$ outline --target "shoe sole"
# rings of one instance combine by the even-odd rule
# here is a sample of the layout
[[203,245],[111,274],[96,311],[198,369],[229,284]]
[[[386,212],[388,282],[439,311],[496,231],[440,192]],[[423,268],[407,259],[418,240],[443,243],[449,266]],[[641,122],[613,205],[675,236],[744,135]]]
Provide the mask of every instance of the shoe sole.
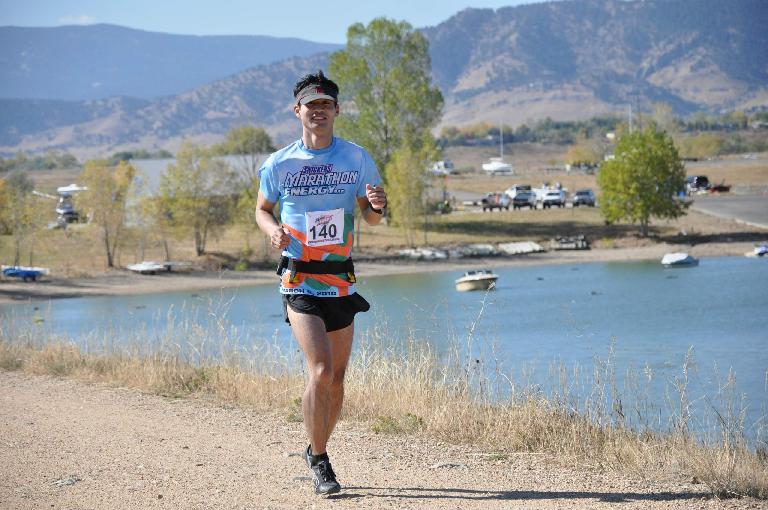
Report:
[[328,496],[336,494],[340,492],[342,487],[338,486],[326,492],[320,492],[316,490],[318,489],[315,490],[315,494],[319,496]]

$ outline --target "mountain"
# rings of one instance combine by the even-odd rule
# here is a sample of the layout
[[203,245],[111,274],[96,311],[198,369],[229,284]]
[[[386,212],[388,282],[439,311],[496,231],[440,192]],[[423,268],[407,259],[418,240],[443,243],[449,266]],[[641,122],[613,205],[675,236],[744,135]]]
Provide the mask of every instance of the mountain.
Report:
[[[609,112],[624,112],[631,103],[636,111],[649,111],[653,102],[668,102],[678,114],[768,108],[768,5],[764,0],[573,0],[524,5],[499,9],[466,9],[437,26],[421,29],[430,42],[434,81],[442,89],[446,102],[442,124],[460,125],[483,121],[513,125],[546,117],[561,120],[581,119]],[[74,103],[56,101],[0,100],[0,152],[65,148],[81,153],[114,151],[134,147],[175,149],[184,137],[206,142],[218,140],[230,127],[248,122],[266,127],[279,145],[299,135],[299,127],[290,109],[292,84],[301,74],[327,66],[328,52],[262,64],[178,94],[151,100],[122,97]]]
[[130,96],[147,99],[180,93],[246,69],[296,56],[304,56],[337,49],[341,45],[312,42],[300,39],[259,36],[190,36],[151,32],[105,24],[86,26],[67,26],[48,28],[0,27],[0,98],[79,100],[98,100],[113,96]]
[[466,9],[442,24],[423,30],[429,40],[435,80],[448,100],[444,122],[456,125],[466,118],[515,123],[546,116],[565,120],[617,109],[618,105],[631,103],[641,109],[648,109],[651,102],[667,102],[680,114],[701,110],[718,111],[768,105],[768,14],[768,4],[762,0],[658,0],[640,1],[588,0],[584,1],[552,2],[491,10]]

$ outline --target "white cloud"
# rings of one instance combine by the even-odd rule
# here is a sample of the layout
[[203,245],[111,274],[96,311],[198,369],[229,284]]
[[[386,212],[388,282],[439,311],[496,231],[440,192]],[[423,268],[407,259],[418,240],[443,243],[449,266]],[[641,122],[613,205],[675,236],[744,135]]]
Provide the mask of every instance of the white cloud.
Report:
[[57,23],[60,25],[89,25],[97,23],[96,18],[84,14],[79,15],[73,15],[63,16],[57,19]]

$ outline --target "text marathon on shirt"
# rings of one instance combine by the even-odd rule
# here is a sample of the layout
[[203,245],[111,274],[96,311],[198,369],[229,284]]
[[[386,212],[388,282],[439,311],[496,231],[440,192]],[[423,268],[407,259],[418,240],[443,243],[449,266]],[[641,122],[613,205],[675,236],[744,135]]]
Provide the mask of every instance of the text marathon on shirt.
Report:
[[330,194],[344,194],[346,190],[338,185],[355,184],[358,179],[358,171],[333,171],[333,164],[327,164],[325,165],[304,165],[298,173],[288,173],[284,183],[284,187],[288,196],[324,195]]

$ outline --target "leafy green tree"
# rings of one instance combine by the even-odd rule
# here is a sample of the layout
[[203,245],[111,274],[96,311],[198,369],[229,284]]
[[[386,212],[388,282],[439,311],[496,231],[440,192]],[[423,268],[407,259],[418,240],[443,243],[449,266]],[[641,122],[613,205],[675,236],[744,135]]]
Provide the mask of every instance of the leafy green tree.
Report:
[[397,212],[391,216],[392,223],[400,228],[409,245],[414,246],[416,233],[420,225],[424,223],[424,216],[428,211],[423,199],[426,189],[426,180],[428,176],[425,170],[429,161],[433,159],[434,153],[428,150],[414,151],[410,146],[405,146],[394,153],[386,169],[389,179],[389,186],[388,195],[391,208]]
[[79,206],[90,211],[92,222],[99,226],[104,244],[108,267],[113,268],[120,239],[124,229],[129,194],[134,178],[136,170],[130,163],[122,161],[113,167],[107,160],[92,160],[85,163],[80,180],[88,189],[80,194],[77,198]]
[[[254,213],[259,186],[259,178],[258,171],[263,161],[265,155],[276,150],[268,133],[263,128],[248,125],[231,128],[227,133],[223,142],[214,147],[214,153],[221,155],[233,155],[238,156],[239,160],[240,177],[238,186],[239,192],[234,219],[235,223],[242,227],[243,238],[245,242],[245,252],[251,252],[250,240],[254,222]],[[268,239],[265,235],[265,255],[268,251]]]
[[10,212],[9,204],[10,204],[9,190],[6,178],[0,178],[0,236],[9,234],[11,232],[9,216]]
[[194,239],[196,253],[199,257],[204,253],[209,235],[216,236],[230,219],[232,198],[236,195],[236,174],[225,161],[213,157],[210,151],[194,145],[190,142],[185,142],[176,156],[176,163],[168,165],[167,171],[161,176],[160,189],[161,211],[165,211],[174,226],[184,232],[191,233]]
[[226,134],[223,142],[214,147],[215,153],[219,155],[236,155],[241,156],[243,167],[250,177],[256,177],[264,154],[268,154],[276,150],[268,133],[262,128],[249,125],[245,125],[232,128]]
[[600,209],[606,221],[611,222],[626,219],[633,223],[639,222],[641,236],[647,236],[650,217],[675,218],[685,214],[685,205],[676,199],[676,195],[685,188],[685,170],[672,140],[666,133],[657,131],[653,124],[643,130],[624,135],[617,145],[614,159],[603,164],[598,177],[598,181],[602,191]]
[[[259,176],[258,171],[263,161],[265,155],[276,150],[269,135],[263,128],[246,125],[232,128],[225,136],[225,140],[214,149],[217,154],[238,156],[241,173],[240,191],[237,203],[237,211],[235,221],[250,228],[253,224],[253,217],[259,185]],[[248,232],[246,228],[246,244],[248,244]]]
[[0,187],[0,220],[4,225],[3,230],[11,233],[14,250],[14,256],[13,265],[21,265],[21,255],[23,248],[33,233],[36,226],[35,217],[34,197],[32,193],[34,186],[25,171],[15,170],[9,174]]
[[358,22],[348,28],[346,48],[331,55],[329,69],[331,77],[340,85],[342,100],[347,100],[335,125],[339,134],[365,147],[370,153],[387,182],[386,168],[394,153],[407,145],[417,153],[431,128],[437,124],[442,114],[443,97],[438,88],[430,85],[431,65],[426,38],[406,22],[399,22],[377,17],[366,26]]

